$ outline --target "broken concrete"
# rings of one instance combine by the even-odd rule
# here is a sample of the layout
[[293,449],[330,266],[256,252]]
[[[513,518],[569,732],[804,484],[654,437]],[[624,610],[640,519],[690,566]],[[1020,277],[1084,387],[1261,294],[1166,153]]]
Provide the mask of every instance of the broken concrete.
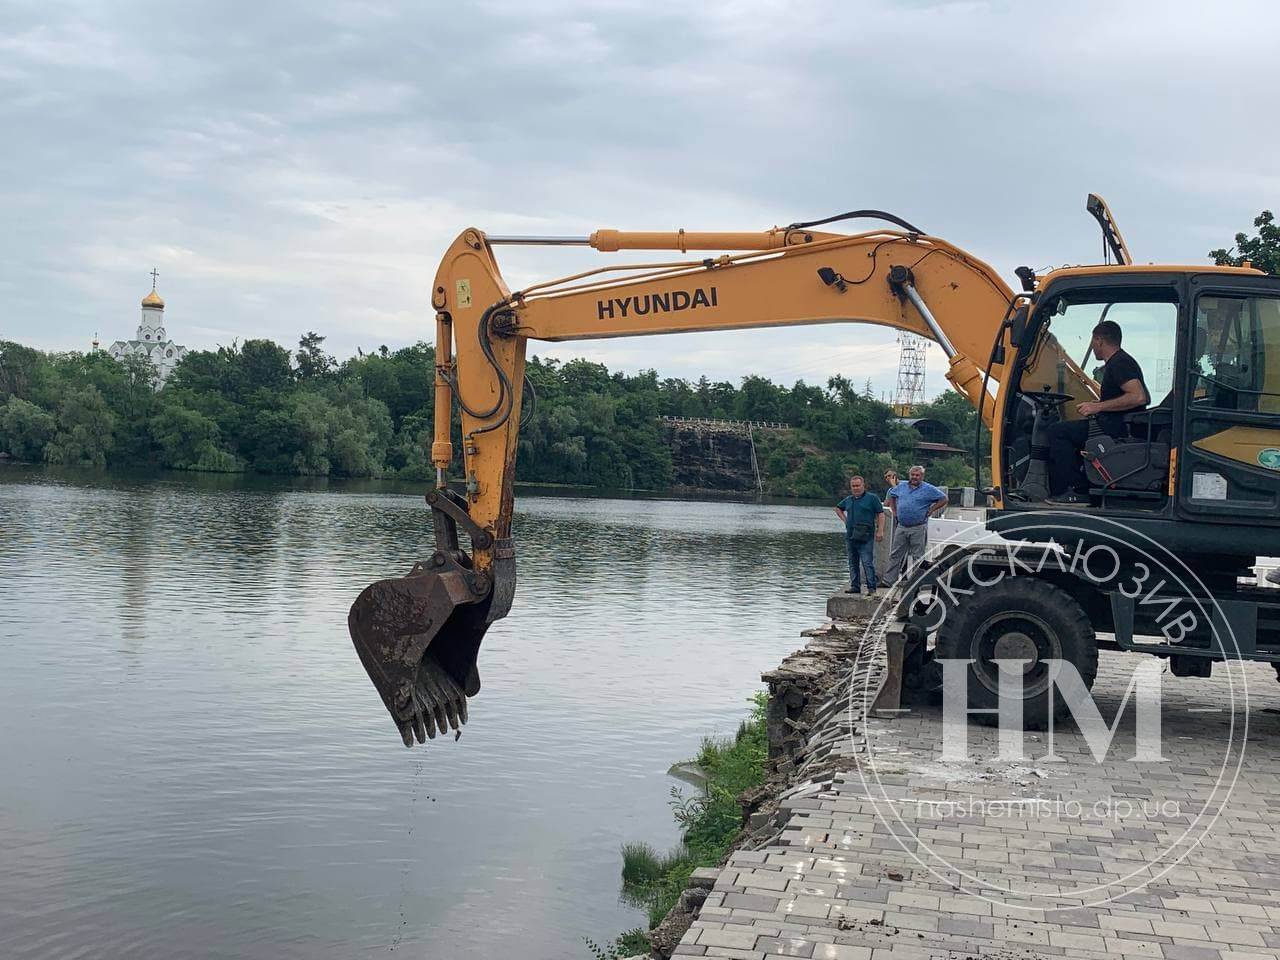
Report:
[[[1159,863],[1162,849],[1179,838],[1214,787],[1223,739],[1235,729],[1225,677],[1170,680],[1164,691],[1164,764],[1134,764],[1131,732],[1122,731],[1107,757],[1098,762],[1074,725],[1057,731],[1051,751],[1038,734],[1027,734],[1027,752],[1053,755],[1016,762],[996,761],[996,729],[968,727],[973,759],[942,758],[939,710],[917,706],[897,720],[862,720],[862,705],[884,667],[872,656],[855,669],[851,659],[863,643],[866,621],[834,622],[807,634],[809,643],[763,677],[770,687],[769,744],[773,768],[768,784],[742,798],[750,829],[724,866],[673,954],[761,960],[781,955],[832,960],[921,960],[1146,957],[1168,960],[1244,960],[1280,957],[1279,830],[1271,809],[1280,789],[1280,687],[1266,664],[1248,664],[1248,752],[1229,804],[1179,860],[1136,883],[1131,877]],[[1094,693],[1104,717],[1116,715],[1140,655],[1104,654]],[[1071,802],[1185,805],[1128,820],[1099,815],[1039,816],[1036,805]],[[938,817],[930,807],[977,801],[989,807]],[[1020,815],[999,814],[991,805],[1011,805]],[[1116,894],[1099,898],[1092,887]]]
[[[776,841],[787,821],[787,802],[818,793],[824,775],[841,767],[842,745],[849,740],[849,727],[842,719],[841,700],[849,695],[852,683],[878,685],[876,677],[867,675],[867,669],[855,673],[853,665],[864,631],[862,623],[842,619],[802,633],[809,641],[762,677],[769,689],[769,702],[766,714],[770,768],[767,781],[740,797],[745,828],[737,849],[757,849]],[[691,876],[690,885],[660,925],[649,934],[655,957],[671,957],[699,915],[708,895],[723,872],[718,868],[701,868]],[[865,608],[872,611],[877,604],[868,601]]]

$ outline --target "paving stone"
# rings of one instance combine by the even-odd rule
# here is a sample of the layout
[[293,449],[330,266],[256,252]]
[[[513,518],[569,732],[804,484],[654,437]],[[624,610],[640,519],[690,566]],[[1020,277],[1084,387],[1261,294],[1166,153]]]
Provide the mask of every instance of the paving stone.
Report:
[[755,949],[763,952],[768,956],[779,956],[811,958],[814,954],[815,944],[810,940],[798,938],[759,937],[756,942]]
[[1160,959],[1164,957],[1162,944],[1149,940],[1137,940],[1113,938],[1104,938],[1105,951],[1108,956],[1133,957],[1146,957]]
[[1212,947],[1194,946],[1183,944],[1162,945],[1165,960],[1221,960],[1221,952],[1217,949]]
[[739,908],[747,910],[770,913],[776,910],[779,902],[779,898],[761,895],[732,893],[726,894],[722,906],[729,908]]
[[865,947],[842,944],[820,944],[815,946],[812,960],[870,960],[871,950]]
[[[714,879],[714,892],[684,939],[685,955],[751,958],[797,956],[829,960],[953,960],[964,957],[1189,960],[1280,959],[1280,825],[1271,808],[1280,790],[1280,690],[1268,665],[1249,665],[1250,739],[1235,791],[1209,833],[1176,865],[1142,888],[1128,878],[1150,868],[1164,848],[1178,839],[1215,789],[1231,712],[1209,712],[1230,699],[1225,676],[1162,680],[1162,764],[1136,762],[1131,702],[1106,755],[1098,761],[1076,725],[1066,724],[1049,736],[1040,732],[1024,736],[1025,761],[999,761],[996,730],[971,725],[965,732],[974,760],[943,761],[940,709],[916,706],[893,720],[850,721],[849,697],[876,685],[884,664],[869,659],[855,668],[812,651],[837,649],[836,641],[818,631],[801,657],[829,673],[830,698],[805,708],[805,735],[786,758],[792,785],[777,817],[781,833],[755,850],[738,850]],[[1119,708],[1140,655],[1103,652],[1093,693],[1108,726]],[[1062,812],[1068,802],[1080,804],[1078,816]],[[1121,894],[1101,903],[1099,891]]]
[[699,929],[695,942],[709,949],[713,947],[737,948],[752,949],[758,936],[758,931],[749,927],[740,927],[736,925],[722,929]]

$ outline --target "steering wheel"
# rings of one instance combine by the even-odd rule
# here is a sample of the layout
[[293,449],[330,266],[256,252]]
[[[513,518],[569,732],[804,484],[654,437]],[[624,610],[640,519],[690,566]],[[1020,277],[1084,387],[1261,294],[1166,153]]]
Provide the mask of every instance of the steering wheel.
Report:
[[1025,391],[1021,394],[1042,409],[1049,410],[1060,404],[1077,399],[1069,393],[1046,391]]

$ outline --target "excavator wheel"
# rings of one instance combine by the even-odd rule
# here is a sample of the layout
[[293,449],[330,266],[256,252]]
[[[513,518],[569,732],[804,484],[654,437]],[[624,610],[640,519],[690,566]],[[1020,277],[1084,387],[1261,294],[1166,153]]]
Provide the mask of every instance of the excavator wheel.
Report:
[[[1011,577],[977,591],[970,600],[949,612],[937,632],[936,656],[939,661],[959,659],[969,660],[966,679],[969,710],[997,711],[1001,698],[997,659],[1024,660],[1022,716],[1024,729],[1042,729],[1067,713],[1067,704],[1050,680],[1050,660],[1062,660],[1074,667],[1089,690],[1097,675],[1098,649],[1095,632],[1083,608],[1070,594],[1051,583],[1031,577]],[[980,723],[994,726],[1000,719],[995,711],[969,714]]]

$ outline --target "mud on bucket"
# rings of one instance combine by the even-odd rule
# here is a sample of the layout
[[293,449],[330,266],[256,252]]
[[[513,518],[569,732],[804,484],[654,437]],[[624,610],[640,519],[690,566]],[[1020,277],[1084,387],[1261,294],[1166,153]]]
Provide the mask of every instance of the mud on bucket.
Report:
[[447,560],[439,553],[433,559],[434,569],[418,564],[404,577],[380,580],[367,587],[354,602],[348,616],[349,632],[359,657],[397,727],[406,747],[452,729],[458,732],[467,719],[467,700],[481,688],[475,659],[487,626],[492,594],[488,577]]

